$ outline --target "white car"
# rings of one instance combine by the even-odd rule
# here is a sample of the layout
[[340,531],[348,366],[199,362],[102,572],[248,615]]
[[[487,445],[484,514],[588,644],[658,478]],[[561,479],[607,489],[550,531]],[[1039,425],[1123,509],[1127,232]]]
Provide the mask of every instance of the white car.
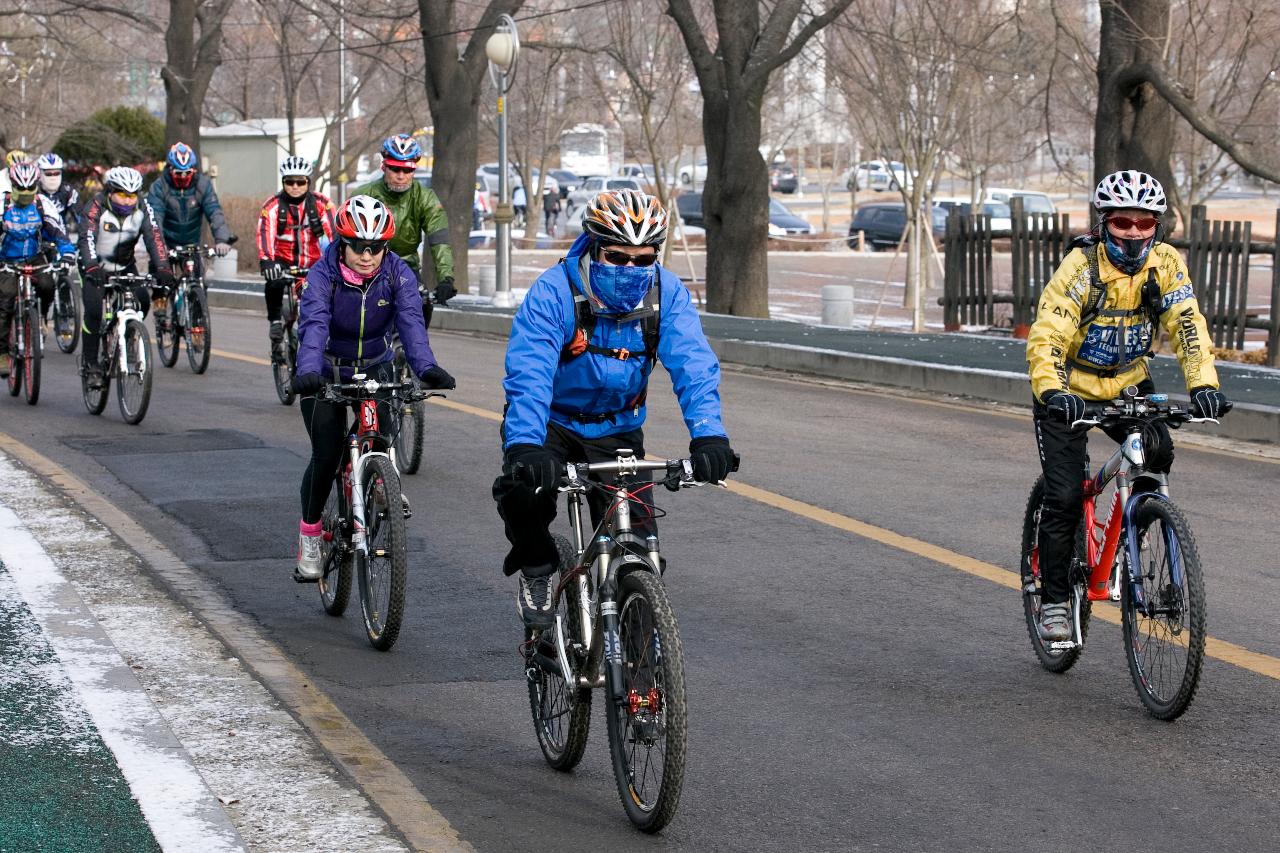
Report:
[[592,176],[584,178],[579,187],[567,196],[567,204],[569,213],[583,206],[593,197],[604,190],[627,189],[643,191],[641,184],[635,178]]
[[844,173],[844,184],[848,191],[870,189],[874,191],[896,190],[901,186],[908,189],[912,186],[912,177],[902,162],[881,160],[864,161]]
[[683,187],[690,187],[695,184],[699,185],[704,184],[707,178],[707,157],[702,157],[697,160],[696,164],[688,162],[679,163],[677,176],[679,184]]
[[1017,196],[1023,199],[1024,212],[1030,214],[1056,214],[1056,208],[1051,198],[1046,194],[1042,192],[1005,188],[987,188],[984,194],[984,201],[1008,204]]

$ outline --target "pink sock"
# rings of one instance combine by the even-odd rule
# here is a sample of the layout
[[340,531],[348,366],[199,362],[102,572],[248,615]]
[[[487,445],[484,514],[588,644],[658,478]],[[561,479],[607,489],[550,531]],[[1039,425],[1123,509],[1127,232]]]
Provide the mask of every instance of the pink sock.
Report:
[[300,520],[300,524],[299,528],[301,533],[308,536],[320,536],[323,532],[323,525],[321,521],[310,523]]

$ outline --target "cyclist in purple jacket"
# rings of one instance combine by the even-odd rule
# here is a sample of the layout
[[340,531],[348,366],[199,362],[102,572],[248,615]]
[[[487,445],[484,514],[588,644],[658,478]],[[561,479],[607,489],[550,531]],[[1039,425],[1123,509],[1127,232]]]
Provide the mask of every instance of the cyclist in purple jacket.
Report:
[[[370,196],[353,196],[340,208],[335,219],[338,240],[330,244],[310,271],[300,304],[299,347],[294,388],[302,397],[301,409],[312,444],[312,455],[301,484],[302,513],[295,580],[314,583],[320,576],[321,514],[343,456],[347,431],[346,404],[327,401],[317,396],[327,381],[347,381],[358,372],[380,381],[395,382],[393,334],[398,333],[411,369],[428,389],[454,389],[455,379],[438,364],[430,346],[415,272],[387,247],[395,231],[395,221],[386,205]],[[392,422],[386,406],[379,404],[379,423]]]

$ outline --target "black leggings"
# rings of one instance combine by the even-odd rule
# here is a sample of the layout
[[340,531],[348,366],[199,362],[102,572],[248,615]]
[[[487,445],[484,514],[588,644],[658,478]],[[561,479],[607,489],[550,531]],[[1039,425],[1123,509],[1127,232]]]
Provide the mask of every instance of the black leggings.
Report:
[[[83,282],[83,363],[87,366],[95,365],[98,357],[103,314],[103,286],[91,276],[85,276]],[[151,303],[151,294],[147,285],[140,284],[130,288],[145,318],[149,312]]]
[[[494,481],[493,493],[511,548],[504,561],[503,571],[508,576],[525,568],[538,568],[549,574],[557,568],[558,554],[549,529],[557,514],[558,491],[536,493],[504,467],[503,474]],[[565,462],[599,462],[616,460],[618,449],[629,448],[639,457],[644,456],[643,435],[640,429],[596,439],[586,439],[551,421],[548,425],[545,447]],[[632,501],[632,529],[642,537],[657,531],[651,489],[644,491],[640,501]],[[607,506],[607,497],[593,489],[588,495],[592,524],[598,525]],[[652,475],[642,473],[641,480]]]
[[270,322],[282,321],[282,308],[285,288],[292,285],[293,280],[286,278],[266,280],[264,287],[267,316]]
[[[302,519],[306,524],[320,521],[333,482],[347,451],[348,422],[347,413],[353,405],[322,400],[313,395],[301,398],[300,405],[304,422],[312,443],[312,455],[303,476],[300,490]],[[390,406],[381,401],[377,406],[380,431],[385,436],[391,424]],[[390,363],[370,369],[367,374],[380,381],[393,381],[394,375]]]

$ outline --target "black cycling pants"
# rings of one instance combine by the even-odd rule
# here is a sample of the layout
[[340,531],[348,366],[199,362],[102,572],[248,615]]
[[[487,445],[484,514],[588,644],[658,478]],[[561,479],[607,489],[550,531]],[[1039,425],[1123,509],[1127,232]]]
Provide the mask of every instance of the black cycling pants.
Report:
[[[353,407],[349,404],[323,400],[314,395],[301,398],[300,405],[305,425],[311,440],[312,450],[311,457],[303,476],[300,491],[303,522],[312,523],[320,521],[335,477],[347,452],[349,431],[347,413]],[[380,381],[394,381],[394,372],[390,362],[368,369],[369,376]],[[390,406],[381,401],[378,405],[379,431],[386,436],[391,424]]]
[[[0,353],[7,353],[9,344],[8,337],[10,323],[14,313],[19,287],[18,274],[0,273]],[[54,288],[54,280],[51,274],[45,273],[34,277],[33,288],[39,301],[42,315],[47,317],[49,307],[52,303]]]
[[[504,560],[503,571],[509,576],[523,569],[537,569],[529,575],[553,573],[557,568],[558,553],[549,529],[557,514],[558,491],[536,493],[504,466],[503,474],[494,481],[493,494],[511,547]],[[620,448],[629,448],[639,457],[644,456],[643,435],[640,429],[595,439],[586,439],[551,421],[544,446],[565,462],[597,462],[614,461]],[[657,532],[651,488],[647,489],[638,501],[631,501],[633,531],[642,536]],[[593,489],[588,496],[592,525],[598,525],[608,505],[608,497]],[[641,479],[650,476],[642,473]]]
[[[1067,602],[1070,597],[1070,580],[1068,575],[1075,535],[1083,519],[1084,479],[1088,471],[1087,430],[1072,431],[1064,424],[1047,416],[1044,406],[1037,401],[1032,408],[1045,485],[1039,531],[1039,562],[1042,580],[1042,602],[1047,603]],[[1147,468],[1158,473],[1168,473],[1173,462],[1173,444],[1168,428],[1161,422],[1153,422],[1144,438]],[[1107,430],[1107,435],[1119,444],[1125,437],[1125,431]]]
[[[98,358],[100,337],[103,315],[103,287],[93,276],[85,276],[83,280],[83,362],[86,366],[95,364]],[[150,312],[151,295],[147,285],[139,284],[131,288],[144,317]],[[125,272],[134,272],[137,270],[128,270]]]
[[270,279],[265,281],[264,290],[268,321],[274,322],[282,320],[282,309],[285,289],[293,284],[293,279],[286,278]]

